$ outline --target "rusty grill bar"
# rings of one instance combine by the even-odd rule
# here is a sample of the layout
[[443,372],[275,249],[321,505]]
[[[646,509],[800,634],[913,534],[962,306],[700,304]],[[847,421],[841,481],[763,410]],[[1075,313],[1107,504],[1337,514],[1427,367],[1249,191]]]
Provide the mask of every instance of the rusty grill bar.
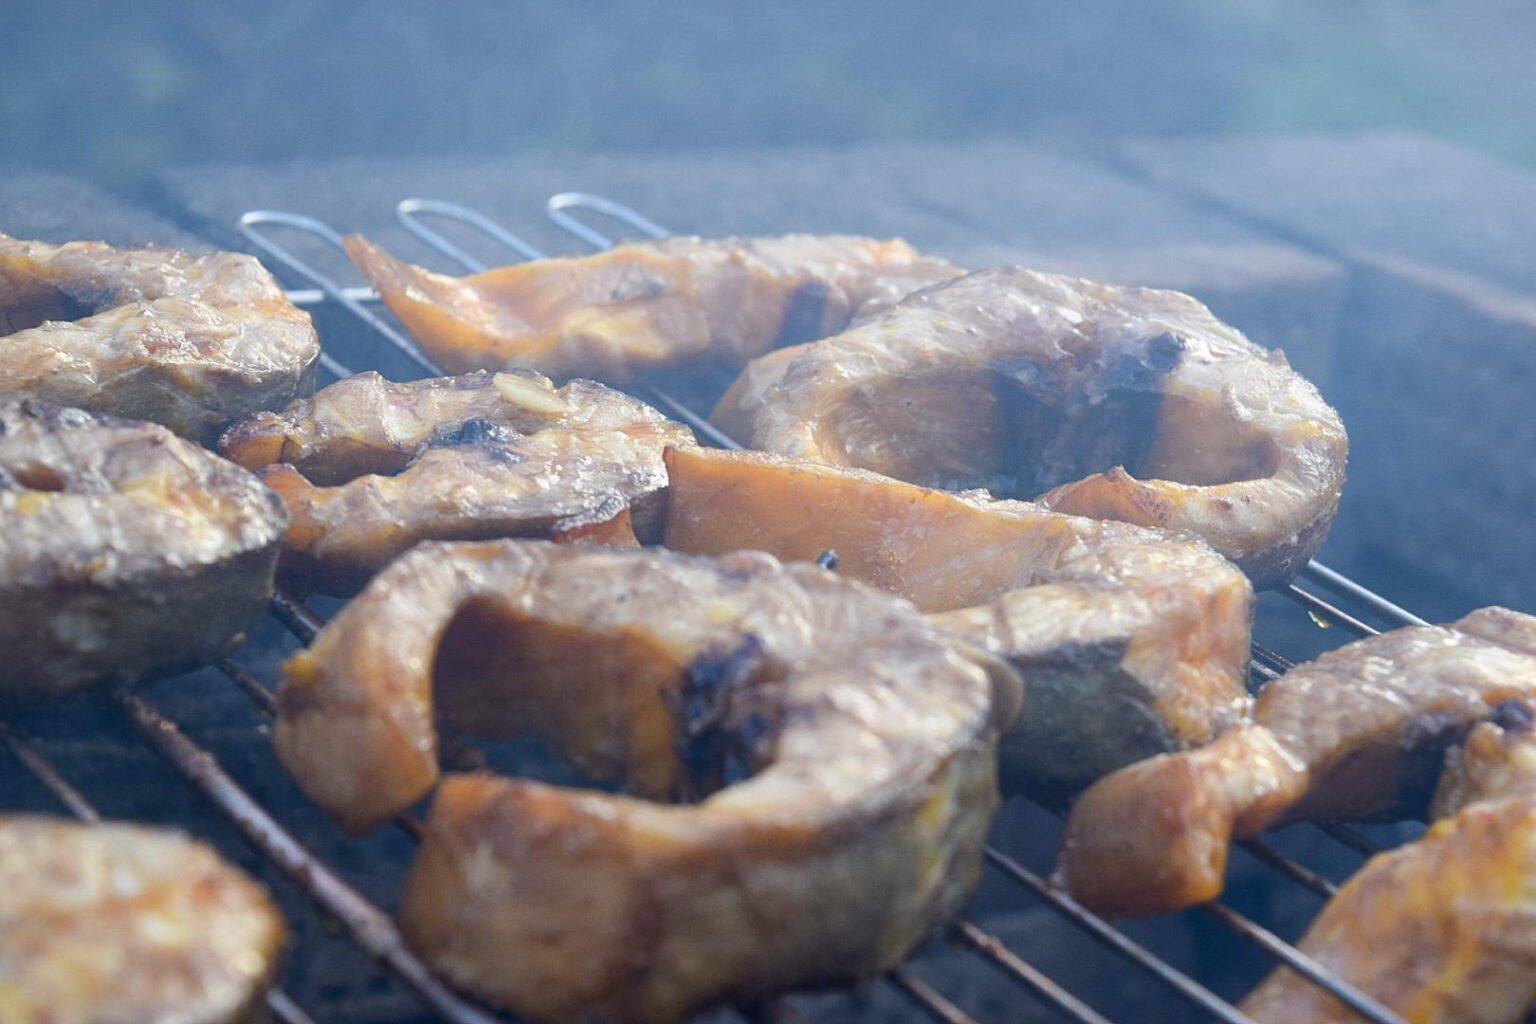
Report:
[[[218,761],[141,695],[119,687],[109,697],[141,738],[219,809],[257,850],[288,873],[323,913],[335,919],[355,941],[413,991],[426,1009],[455,1024],[484,1024],[504,1018],[454,993],[407,947],[389,917],[361,895],[272,816],[223,769]],[[1084,908],[1007,853],[989,845],[985,860],[995,872],[1033,894],[1044,905],[1165,987],[1199,1013],[1233,1024],[1249,1021],[1233,1005],[1113,925]],[[315,286],[288,292],[298,305],[339,304],[427,374],[443,372],[408,336],[375,311],[378,296],[367,287],[344,287],[260,230],[272,225],[305,232],[340,247],[340,234],[322,221],[298,214],[264,210],[245,213],[238,226],[256,248]],[[1320,563],[1311,562],[1300,575],[1308,584],[1336,596],[1333,601],[1293,583],[1284,593],[1307,614],[1363,637],[1381,631],[1341,605],[1392,628],[1425,621]],[[1108,1019],[993,936],[963,919],[946,928],[945,938],[1004,972],[1026,991],[1067,1019],[1097,1024]],[[1218,903],[1202,908],[1212,919],[1326,990],[1375,1024],[1403,1024],[1401,1018],[1231,907]],[[445,201],[415,198],[400,202],[396,212],[403,227],[472,273],[487,266],[426,223],[422,215],[447,219],[481,233],[522,259],[541,258],[543,252],[475,210]],[[599,250],[615,241],[576,216],[576,210],[607,217],[640,234],[658,238],[670,234],[662,226],[611,199],[582,193],[562,193],[548,200],[546,215],[570,235]],[[0,741],[76,818],[98,820],[97,811],[31,743],[0,718]],[[964,1024],[974,1018],[908,966],[886,974],[885,981],[936,1020]],[[1325,899],[1338,890],[1330,880],[1259,840],[1239,844],[1283,878]],[[742,447],[665,391],[642,385],[639,395],[689,425],[702,440],[723,447]],[[301,643],[310,642],[324,621],[295,598],[279,591],[272,600],[269,614]],[[274,713],[271,686],[235,660],[221,659],[215,665],[265,719]],[[1380,851],[1380,845],[1348,826],[1324,824],[1315,827],[1361,857]],[[1294,664],[1285,655],[1254,644],[1253,674],[1259,681],[1273,679]],[[281,990],[273,990],[267,1002],[276,1019],[294,1024],[309,1024],[311,1018]],[[771,1003],[741,1009],[749,1020],[777,1020],[785,1015]],[[353,372],[327,352],[321,366],[336,378]],[[413,837],[420,831],[416,820],[401,816],[396,823]]]

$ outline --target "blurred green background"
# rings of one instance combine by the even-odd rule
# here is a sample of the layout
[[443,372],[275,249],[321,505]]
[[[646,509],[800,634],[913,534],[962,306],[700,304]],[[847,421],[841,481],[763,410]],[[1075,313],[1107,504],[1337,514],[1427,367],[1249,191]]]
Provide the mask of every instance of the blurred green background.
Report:
[[0,47],[7,71],[0,95],[0,161],[76,173],[121,191],[134,192],[164,166],[351,155],[486,154],[545,148],[586,149],[834,141],[874,137],[933,138],[1007,136],[1075,147],[1123,137],[1386,127],[1416,127],[1529,165],[1536,162],[1536,3],[1499,0],[1356,2],[1309,0],[1116,0],[1100,3],[872,3],[458,2],[185,2],[83,3],[0,2]]

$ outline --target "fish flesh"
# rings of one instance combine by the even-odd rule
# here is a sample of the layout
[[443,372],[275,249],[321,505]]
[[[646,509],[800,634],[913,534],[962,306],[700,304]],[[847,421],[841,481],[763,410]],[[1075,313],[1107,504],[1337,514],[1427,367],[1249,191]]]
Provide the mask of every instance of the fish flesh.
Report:
[[192,440],[211,445],[225,425],[256,410],[278,408],[312,391],[321,348],[309,314],[295,307],[263,266],[250,255],[222,252],[195,254],[163,247],[117,248],[90,241],[57,245],[0,237],[0,400],[33,399],[159,423]]
[[1194,533],[1243,568],[1258,585],[1288,582],[1321,545],[1338,507],[1348,443],[1337,415],[1279,353],[1261,350],[1195,300],[1178,292],[1118,286],[1020,268],[998,268],[925,288],[837,334],[750,364],[711,414],[713,423],[750,447],[836,466],[866,469],[926,486],[953,489],[983,486],[999,496],[1033,499],[1054,511]]

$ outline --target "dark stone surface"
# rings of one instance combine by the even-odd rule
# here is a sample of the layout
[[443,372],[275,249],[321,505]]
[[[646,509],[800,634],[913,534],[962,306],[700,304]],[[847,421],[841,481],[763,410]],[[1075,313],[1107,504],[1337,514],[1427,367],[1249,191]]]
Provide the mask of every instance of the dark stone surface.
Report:
[[1349,295],[1336,349],[1330,393],[1352,433],[1351,477],[1339,523],[1346,550],[1358,542],[1360,563],[1372,557],[1421,569],[1478,603],[1497,601],[1536,609],[1536,544],[1527,525],[1536,485],[1536,430],[1528,410],[1536,336],[1536,175],[1440,140],[1407,132],[1362,136],[1313,136],[1146,143],[1126,146],[1127,160],[1150,179],[1336,259],[1350,268]]
[[87,183],[64,176],[26,171],[0,163],[0,231],[13,237],[60,243],[77,240],[100,240],[119,246],[151,243],[195,248],[208,246],[206,242],[142,207],[127,204]]
[[1196,192],[1284,236],[1306,239],[1310,245],[1356,261],[1369,261],[1377,256],[1408,261],[1529,293],[1536,284],[1536,175],[1456,144],[1418,133],[1389,132],[1368,134],[1279,136],[1133,143],[1123,148],[1130,162],[1152,180],[1176,190]]

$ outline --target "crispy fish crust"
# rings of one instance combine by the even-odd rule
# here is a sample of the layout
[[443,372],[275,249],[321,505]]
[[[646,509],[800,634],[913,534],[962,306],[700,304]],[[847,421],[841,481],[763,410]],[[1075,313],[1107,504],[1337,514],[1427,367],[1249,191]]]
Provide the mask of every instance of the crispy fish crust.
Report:
[[[1450,750],[1437,799],[1441,821],[1416,842],[1372,858],[1329,902],[1298,946],[1333,974],[1348,980],[1410,1021],[1443,1024],[1500,1024],[1522,1020],[1536,1000],[1536,818],[1536,752],[1530,705],[1510,700],[1494,709],[1493,720],[1476,726],[1463,747]],[[1239,1007],[1256,1022],[1351,1022],[1359,1017],[1319,987],[1283,969],[1273,972]]]
[[621,539],[633,513],[633,529],[650,534],[667,481],[661,454],[666,445],[692,445],[692,433],[643,403],[591,381],[575,380],[556,390],[546,377],[525,370],[393,383],[370,371],[339,381],[282,413],[260,413],[231,428],[219,443],[226,456],[257,473],[285,499],[294,521],[285,539],[282,574],[297,585],[332,593],[352,593],[372,574],[419,541],[520,536]]
[[802,341],[839,330],[859,313],[891,303],[922,286],[959,275],[963,271],[942,260],[922,256],[904,242],[845,236],[790,235],[776,238],[715,240],[676,238],[626,244],[586,257],[542,260],[502,267],[464,278],[446,277],[403,262],[356,235],[345,239],[348,251],[393,311],[434,359],[451,371],[529,367],[558,378],[580,375],[618,384],[649,368],[708,359],[738,366],[778,345]]
[[826,548],[836,551],[840,573],[909,598],[936,624],[1014,663],[1029,683],[1026,712],[1005,732],[1002,745],[1005,782],[1034,790],[1069,791],[1134,760],[1207,742],[1246,716],[1249,702],[1245,690],[1253,590],[1241,572],[1198,540],[1119,523],[1063,515],[1031,504],[927,489],[863,471],[840,469],[758,453],[696,448],[666,452],[671,488],[663,543],[674,549],[709,555],[753,547],[787,560],[812,560]]
[[596,780],[624,780],[633,797],[479,775],[449,777],[438,794],[400,911],[406,936],[438,969],[467,989],[536,1019],[666,1021],[714,1001],[749,998],[786,986],[860,977],[888,968],[956,909],[978,876],[983,838],[996,805],[995,759],[998,724],[1018,707],[1018,676],[980,652],[968,653],[935,630],[907,603],[809,565],[786,565],[755,551],[710,560],[661,551],[506,542],[422,545],[387,568],[288,665],[275,736],[279,755],[308,793],[354,830],[365,829],[416,800],[436,779],[434,712],[461,729],[497,736],[535,729]]
[[222,862],[213,849],[175,833],[126,824],[79,824],[32,816],[0,817],[0,1001],[0,1020],[54,1024],[138,1024],[261,1020],[262,1000],[276,969],[286,930],[267,893],[243,874]]
[[980,486],[1037,500],[1056,511],[1192,532],[1238,563],[1260,585],[1287,581],[1321,545],[1337,508],[1348,447],[1338,416],[1280,356],[1259,349],[1189,296],[1175,292],[1121,287],[1013,267],[977,272],[919,292],[838,334],[792,352],[772,353],[744,373],[712,415],[716,425],[756,448],[835,465],[864,468],[933,487]]
[[230,253],[191,254],[169,248],[113,248],[100,243],[75,242],[60,246],[0,237],[0,398],[31,398],[160,423],[185,437],[211,445],[224,425],[259,409],[277,408],[312,390],[320,349],[309,315],[293,306],[267,271],[252,256]]
[[0,703],[59,695],[101,677],[133,678],[155,669],[214,656],[261,614],[270,595],[279,542],[289,519],[280,499],[248,472],[152,424],[130,422],[88,412],[27,403],[0,403],[0,647],[9,659],[0,683]]
[[1408,627],[1353,643],[1293,669],[1264,688],[1255,702],[1253,718],[1201,749],[1156,757],[1120,770],[1089,789],[1071,810],[1057,877],[1079,901],[1103,914],[1134,916],[1169,911],[1211,899],[1220,894],[1230,842],[1295,820],[1388,820],[1423,816],[1446,747],[1503,700],[1536,697],[1536,617],[1500,608],[1484,608],[1448,626]]

